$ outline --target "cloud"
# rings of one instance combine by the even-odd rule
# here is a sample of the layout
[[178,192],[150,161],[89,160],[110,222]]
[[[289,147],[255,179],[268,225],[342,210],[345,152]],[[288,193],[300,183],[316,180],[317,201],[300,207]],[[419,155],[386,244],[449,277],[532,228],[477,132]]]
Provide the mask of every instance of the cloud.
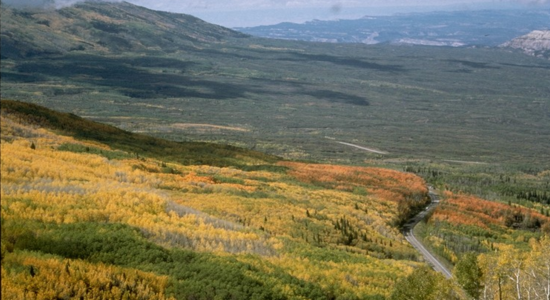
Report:
[[[79,2],[84,2],[85,0],[2,0],[2,3],[6,4],[13,7],[20,8],[28,7],[49,8],[53,8],[57,9],[73,5]],[[96,2],[119,2],[123,0],[91,0]]]

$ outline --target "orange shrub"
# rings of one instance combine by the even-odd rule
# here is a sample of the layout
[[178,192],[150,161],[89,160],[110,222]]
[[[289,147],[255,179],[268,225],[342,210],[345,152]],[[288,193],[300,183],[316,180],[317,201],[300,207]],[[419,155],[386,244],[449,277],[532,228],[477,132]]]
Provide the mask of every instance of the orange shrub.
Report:
[[[450,192],[446,192],[446,199],[440,207],[434,213],[433,220],[445,220],[453,224],[473,225],[484,228],[491,224],[510,227],[513,226],[519,226],[519,223],[530,221],[531,222],[538,223],[537,227],[550,222],[549,218],[533,210],[524,207],[516,206],[512,206],[502,203],[481,199],[470,195],[454,194]],[[524,224],[526,227],[530,224]]]
[[396,202],[409,198],[415,198],[422,199],[427,192],[426,184],[423,179],[413,174],[386,169],[370,167],[359,167],[335,165],[317,164],[310,164],[294,162],[281,162],[278,164],[291,168],[289,174],[301,181],[307,183],[315,184],[330,188],[347,191],[353,191],[357,188],[363,188],[367,191],[383,199]]

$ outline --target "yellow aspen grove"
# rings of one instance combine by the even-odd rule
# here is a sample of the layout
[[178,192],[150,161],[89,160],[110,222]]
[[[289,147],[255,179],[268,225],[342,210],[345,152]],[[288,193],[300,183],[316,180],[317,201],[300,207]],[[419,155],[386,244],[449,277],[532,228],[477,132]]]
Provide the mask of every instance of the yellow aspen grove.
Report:
[[495,253],[483,254],[478,257],[483,276],[482,281],[482,289],[480,299],[501,299],[505,300],[520,299],[532,299],[541,300],[550,298],[550,257],[548,254],[550,250],[550,240],[547,236],[538,241],[533,239],[529,243],[531,247],[531,251],[527,252],[521,252],[509,246],[501,246],[501,249]]
[[[407,276],[419,265],[417,253],[403,238],[398,226],[417,203],[420,207],[426,203],[427,190],[422,179],[411,174],[377,168],[371,168],[282,162],[248,167],[220,167],[182,164],[167,158],[121,151],[95,141],[81,140],[25,125],[13,129],[15,122],[2,118],[2,125],[9,138],[3,132],[1,141],[2,253],[3,294],[24,298],[63,298],[67,297],[133,299],[164,299],[167,290],[177,298],[190,299],[205,295],[213,300],[227,290],[226,298],[239,299],[253,298],[239,292],[257,291],[256,295],[286,295],[289,299],[358,298],[380,299],[389,297],[397,281]],[[15,135],[19,131],[27,132],[31,139]],[[233,282],[231,287],[220,287],[221,282]],[[157,273],[141,272],[140,268]],[[239,285],[246,281],[246,289]]]
[[[61,259],[57,257],[28,252],[13,252],[3,258],[2,269],[2,299],[50,299],[63,298],[108,299],[118,299],[125,293],[129,299],[174,299],[165,295],[165,291],[167,284],[167,277],[144,272],[99,264],[92,264],[77,260]],[[5,268],[6,264],[10,268]]]

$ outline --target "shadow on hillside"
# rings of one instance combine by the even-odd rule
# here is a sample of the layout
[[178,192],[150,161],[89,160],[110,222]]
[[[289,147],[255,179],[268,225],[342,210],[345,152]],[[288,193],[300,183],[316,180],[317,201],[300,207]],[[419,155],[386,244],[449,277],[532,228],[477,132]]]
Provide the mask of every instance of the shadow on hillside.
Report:
[[474,62],[470,61],[462,60],[450,59],[445,60],[445,61],[454,63],[458,63],[464,66],[477,69],[500,69],[500,67],[492,66],[489,65],[489,63]]
[[506,63],[502,63],[502,65],[514,67],[528,68],[535,69],[550,69],[550,65],[542,66],[544,65],[530,65],[518,64]]
[[5,82],[14,82],[29,83],[41,81],[45,80],[46,79],[42,76],[33,74],[23,74],[6,71],[6,72],[3,71],[1,76],[1,80]]
[[[242,97],[251,88],[241,85],[194,79],[190,76],[185,75],[189,67],[196,64],[175,59],[152,57],[124,58],[113,58],[88,55],[80,55],[57,59],[45,59],[24,63],[17,68],[18,72],[23,73],[23,75],[12,76],[12,79],[26,80],[41,79],[37,74],[44,76],[53,77],[71,81],[110,87],[129,97],[138,98],[186,97],[194,97],[212,99],[226,99]],[[170,70],[148,70],[143,68],[161,68]],[[28,75],[32,73],[35,77]]]
[[255,90],[270,88],[269,95],[278,95],[291,97],[299,95],[308,96],[334,103],[338,103],[354,105],[366,106],[370,105],[369,101],[365,98],[351,94],[335,91],[323,89],[315,89],[317,86],[304,82],[299,82],[288,80],[282,80],[259,78],[251,78],[250,80],[256,84],[249,86],[258,88]]
[[310,61],[327,62],[339,65],[358,68],[366,69],[370,69],[379,71],[390,72],[404,72],[408,71],[402,67],[404,66],[396,65],[387,65],[369,62],[360,59],[350,58],[342,58],[334,56],[326,55],[311,54],[291,53],[295,57],[289,58],[279,58],[279,60],[288,61],[303,61],[305,62]]
[[[14,82],[41,82],[53,79],[73,84],[82,84],[108,87],[115,91],[128,97],[144,99],[189,97],[220,100],[240,98],[245,98],[247,93],[278,95],[305,95],[332,102],[354,105],[368,106],[369,102],[364,98],[351,94],[323,89],[316,89],[308,83],[304,82],[266,78],[223,78],[224,82],[201,79],[189,74],[189,70],[197,64],[176,59],[157,57],[122,57],[118,58],[89,55],[73,55],[64,57],[25,61],[15,68],[19,73],[13,72],[6,73],[3,80]],[[340,60],[340,63],[346,63],[345,60]],[[321,56],[328,59],[329,56]],[[377,68],[383,68],[376,64]]]
[[303,94],[315,97],[320,99],[327,100],[334,103],[340,103],[356,105],[365,106],[371,105],[365,98],[349,94],[334,91],[326,90],[317,90],[313,91],[303,92]]
[[239,49],[231,49],[234,51],[229,52],[219,51],[221,50],[209,49],[202,49],[199,51],[194,51],[197,53],[202,55],[207,54],[210,56],[217,56],[221,58],[229,59],[234,60],[234,59],[249,60],[260,60],[262,59],[259,55],[258,57],[249,55],[238,54],[237,52],[242,51]]

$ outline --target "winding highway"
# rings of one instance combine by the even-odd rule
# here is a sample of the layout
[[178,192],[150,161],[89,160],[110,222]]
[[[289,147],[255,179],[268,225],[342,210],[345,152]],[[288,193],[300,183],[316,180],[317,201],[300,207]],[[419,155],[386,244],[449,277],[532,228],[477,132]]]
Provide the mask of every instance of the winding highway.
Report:
[[407,241],[422,254],[427,262],[431,265],[433,269],[443,274],[447,278],[451,278],[452,274],[438,259],[423,246],[414,235],[413,230],[416,225],[425,218],[428,213],[436,207],[439,203],[439,198],[431,186],[429,189],[429,195],[432,201],[430,205],[426,207],[426,209],[418,214],[407,222],[403,227],[403,233]]

